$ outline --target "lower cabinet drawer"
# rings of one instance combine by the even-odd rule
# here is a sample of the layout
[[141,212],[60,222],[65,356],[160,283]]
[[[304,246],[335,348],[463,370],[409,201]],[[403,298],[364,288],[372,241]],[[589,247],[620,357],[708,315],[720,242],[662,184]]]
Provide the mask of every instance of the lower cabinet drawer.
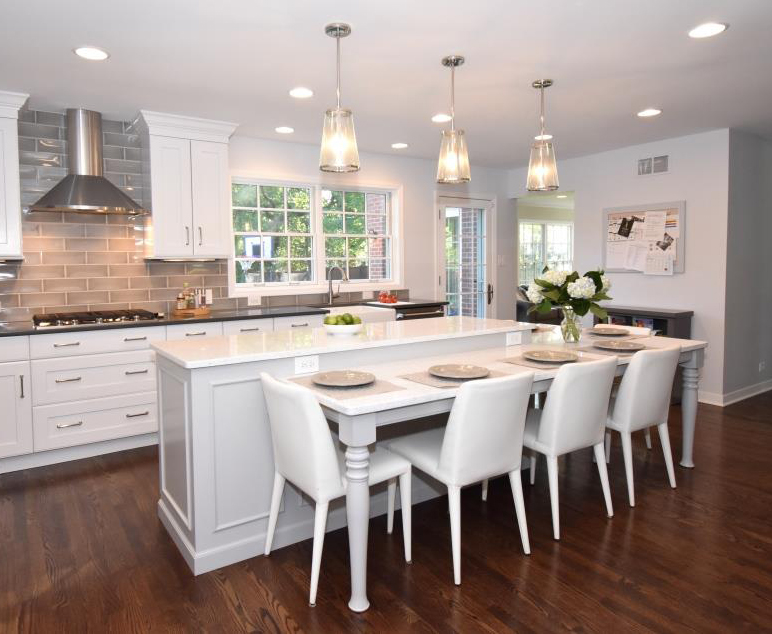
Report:
[[273,330],[273,318],[262,318],[260,319],[251,319],[228,321],[222,322],[223,330],[223,335],[234,335],[256,333],[265,332],[269,332]]
[[33,444],[36,452],[102,441],[157,431],[158,427],[157,400],[155,391],[145,393],[33,407]]
[[61,402],[99,398],[124,394],[154,391],[156,387],[156,374],[153,350],[140,350],[139,351],[37,360],[32,361],[32,396],[34,405],[44,405]]
[[322,327],[324,315],[300,315],[302,316],[280,317],[274,318],[274,330],[285,330],[297,328],[317,328]]
[[167,326],[167,340],[188,339],[194,339],[217,336],[223,336],[222,322],[199,322],[190,324],[176,324]]

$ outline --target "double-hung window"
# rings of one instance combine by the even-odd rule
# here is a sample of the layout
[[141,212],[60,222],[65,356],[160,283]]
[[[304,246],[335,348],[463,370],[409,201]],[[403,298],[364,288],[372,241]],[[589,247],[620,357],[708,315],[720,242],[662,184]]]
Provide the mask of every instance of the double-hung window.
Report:
[[236,291],[248,294],[251,288],[257,293],[281,292],[283,287],[306,287],[309,292],[324,285],[332,269],[332,277],[340,279],[339,266],[351,284],[365,286],[369,283],[395,282],[393,248],[394,219],[393,208],[393,192],[367,189],[355,190],[339,189],[310,184],[290,184],[234,179],[232,185],[232,223],[234,239],[233,279]]
[[564,270],[573,270],[573,223],[569,222],[520,220],[519,225],[519,284],[524,285],[529,284],[542,273],[545,265],[551,269]]

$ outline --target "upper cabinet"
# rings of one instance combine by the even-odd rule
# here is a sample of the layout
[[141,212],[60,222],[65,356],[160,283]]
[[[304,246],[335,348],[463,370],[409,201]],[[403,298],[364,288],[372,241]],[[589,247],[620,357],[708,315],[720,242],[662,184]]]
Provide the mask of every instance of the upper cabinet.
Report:
[[30,95],[0,91],[0,260],[22,259],[21,220],[18,126],[18,111]]
[[237,125],[229,123],[147,111],[140,111],[138,126],[142,134],[143,160],[145,164],[145,191],[151,191],[151,217],[147,227],[145,256],[149,258],[227,258],[231,253],[230,228],[230,181],[228,161],[228,140]]

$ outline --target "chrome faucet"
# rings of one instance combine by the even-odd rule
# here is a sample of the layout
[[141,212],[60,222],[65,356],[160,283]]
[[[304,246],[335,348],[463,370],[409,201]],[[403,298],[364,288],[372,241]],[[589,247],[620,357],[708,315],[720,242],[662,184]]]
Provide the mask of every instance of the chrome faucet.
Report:
[[338,292],[336,293],[333,292],[333,282],[332,275],[333,271],[337,269],[340,272],[341,276],[340,280],[348,282],[347,276],[345,272],[341,267],[337,266],[331,266],[327,274],[328,276],[329,287],[328,292],[328,304],[332,306],[334,298],[340,297],[340,282],[338,288]]

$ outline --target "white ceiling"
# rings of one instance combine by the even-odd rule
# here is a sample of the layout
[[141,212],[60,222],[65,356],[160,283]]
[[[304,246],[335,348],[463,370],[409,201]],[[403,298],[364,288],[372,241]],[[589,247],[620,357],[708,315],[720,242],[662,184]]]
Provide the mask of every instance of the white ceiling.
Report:
[[[551,77],[556,83],[547,93],[547,128],[554,135],[558,159],[721,127],[736,127],[772,138],[772,2],[768,0],[541,0],[537,2],[445,0],[333,1],[269,0],[134,0],[130,3],[101,0],[36,0],[32,2],[3,2],[0,9],[0,89],[30,92],[32,108],[55,109],[80,106],[102,111],[108,118],[129,119],[141,108],[240,122],[238,134],[318,144],[324,110],[334,104],[334,41],[323,34],[324,24],[338,19],[352,23],[353,34],[343,41],[343,105],[354,110],[360,150],[396,154],[389,145],[400,140],[411,145],[399,155],[436,157],[441,126],[430,122],[431,115],[448,109],[450,72],[439,64],[443,55],[464,54],[468,62],[457,72],[457,124],[466,130],[473,164],[512,167],[527,163],[528,147],[537,130],[538,94],[529,84],[538,77]],[[729,31],[709,40],[692,40],[685,35],[691,27],[708,20],[729,22]],[[70,53],[72,48],[86,44],[104,47],[112,56],[104,63],[87,62]],[[301,84],[316,92],[310,100],[291,100],[286,91]],[[636,118],[636,111],[651,106],[662,108],[663,115],[647,120]],[[273,129],[281,124],[295,127],[295,135],[277,135]]]

